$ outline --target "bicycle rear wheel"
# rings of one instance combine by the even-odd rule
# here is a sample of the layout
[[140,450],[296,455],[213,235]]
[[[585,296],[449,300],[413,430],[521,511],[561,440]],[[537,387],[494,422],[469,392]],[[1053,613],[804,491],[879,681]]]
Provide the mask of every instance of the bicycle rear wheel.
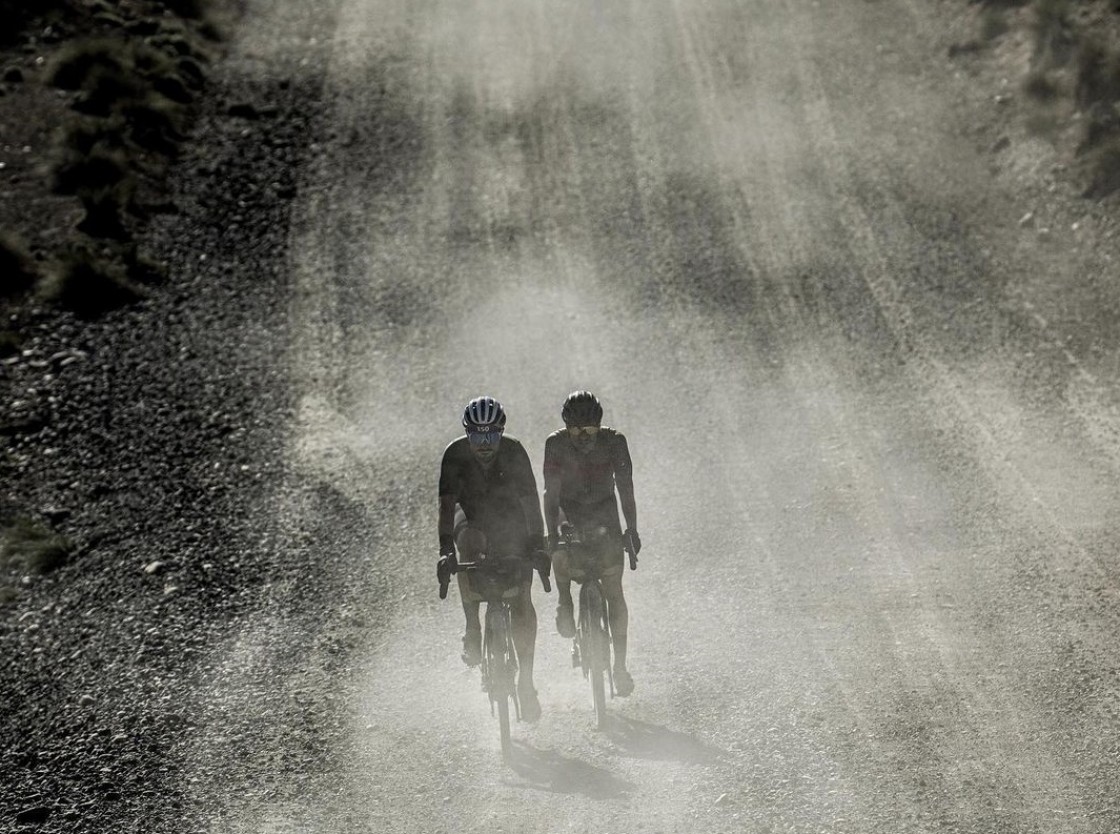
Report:
[[606,703],[606,681],[609,665],[609,639],[605,626],[605,607],[598,582],[586,582],[581,589],[580,617],[583,636],[581,651],[583,660],[591,685],[597,728],[602,730],[605,726],[607,718]]

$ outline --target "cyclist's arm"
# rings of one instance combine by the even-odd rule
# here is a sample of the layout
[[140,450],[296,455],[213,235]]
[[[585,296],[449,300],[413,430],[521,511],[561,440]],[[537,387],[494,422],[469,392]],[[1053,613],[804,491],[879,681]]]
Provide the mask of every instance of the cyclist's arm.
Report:
[[439,498],[438,533],[442,549],[443,543],[453,538],[455,511],[458,499],[458,481],[450,452],[451,446],[445,450],[441,465],[438,491]]
[[519,500],[522,508],[529,536],[539,537],[544,535],[544,530],[536,482],[528,456],[523,447],[518,443],[513,461],[514,470]]
[[457,501],[456,496],[452,494],[443,494],[439,496],[439,512],[438,531],[440,539],[443,540],[445,536],[450,537],[454,535],[454,520]]
[[543,468],[543,480],[544,484],[543,499],[544,524],[548,535],[555,536],[559,526],[560,510],[561,468],[556,452],[556,447],[551,438],[545,444],[545,456]]
[[633,482],[632,463],[625,436],[620,432],[616,434],[614,451],[612,458],[615,480],[622,512],[624,517],[626,529],[637,529],[636,510]]

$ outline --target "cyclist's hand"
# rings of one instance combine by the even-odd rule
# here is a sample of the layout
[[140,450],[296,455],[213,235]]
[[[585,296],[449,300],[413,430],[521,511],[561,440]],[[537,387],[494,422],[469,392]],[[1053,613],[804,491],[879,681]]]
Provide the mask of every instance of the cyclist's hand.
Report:
[[533,566],[539,573],[545,592],[551,592],[551,584],[549,580],[551,569],[551,559],[547,547],[546,539],[542,536],[537,539],[533,544],[530,554],[530,559]]
[[441,599],[446,598],[447,590],[451,576],[457,567],[454,544],[450,537],[441,537],[440,554],[437,564],[437,579],[439,586]]
[[639,552],[641,548],[641,543],[639,535],[636,530],[631,528],[624,532],[625,549],[629,552],[630,560],[631,570],[636,570]]

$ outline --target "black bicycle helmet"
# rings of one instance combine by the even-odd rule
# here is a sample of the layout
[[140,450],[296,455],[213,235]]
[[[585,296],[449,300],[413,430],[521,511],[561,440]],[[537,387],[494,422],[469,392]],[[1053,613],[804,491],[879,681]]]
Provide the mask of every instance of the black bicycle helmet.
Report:
[[482,396],[471,400],[464,409],[462,423],[464,428],[468,430],[487,430],[502,429],[506,421],[506,414],[501,404],[494,398],[487,396]]
[[603,416],[603,409],[598,399],[591,392],[584,390],[578,390],[569,394],[563,404],[561,416],[566,425],[583,426],[600,424]]

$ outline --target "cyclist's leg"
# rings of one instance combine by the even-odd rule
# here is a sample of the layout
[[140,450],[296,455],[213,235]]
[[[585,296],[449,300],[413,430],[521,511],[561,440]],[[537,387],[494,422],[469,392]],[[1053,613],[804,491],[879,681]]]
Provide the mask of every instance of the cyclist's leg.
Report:
[[[474,666],[481,662],[481,632],[479,614],[481,596],[474,592],[470,584],[469,574],[460,573],[457,577],[466,622],[463,640],[463,661],[470,666]],[[473,561],[486,547],[486,536],[478,527],[468,522],[461,508],[457,508],[455,519],[455,533],[456,545],[462,561]]]
[[525,581],[520,587],[518,596],[511,603],[511,614],[514,644],[517,652],[519,672],[518,688],[522,709],[522,719],[529,721],[533,721],[539,718],[540,710],[533,679],[535,651],[535,643],[537,631],[537,618],[531,597],[531,581]]
[[559,549],[552,555],[553,573],[553,581],[557,590],[558,598],[556,617],[556,627],[560,635],[566,638],[572,638],[575,633],[573,600],[571,589],[572,580],[570,572],[569,555],[565,549]]
[[617,554],[612,552],[605,555],[607,565],[600,580],[607,606],[608,616],[611,631],[614,657],[614,670],[616,689],[619,695],[627,695],[633,689],[633,683],[627,668],[628,630],[628,608],[624,595],[622,584],[624,554],[620,549]]
[[462,660],[469,666],[477,666],[481,661],[481,637],[480,608],[481,598],[471,587],[469,574],[459,573],[457,578],[461,601],[465,617],[465,631],[463,639],[463,647]]

